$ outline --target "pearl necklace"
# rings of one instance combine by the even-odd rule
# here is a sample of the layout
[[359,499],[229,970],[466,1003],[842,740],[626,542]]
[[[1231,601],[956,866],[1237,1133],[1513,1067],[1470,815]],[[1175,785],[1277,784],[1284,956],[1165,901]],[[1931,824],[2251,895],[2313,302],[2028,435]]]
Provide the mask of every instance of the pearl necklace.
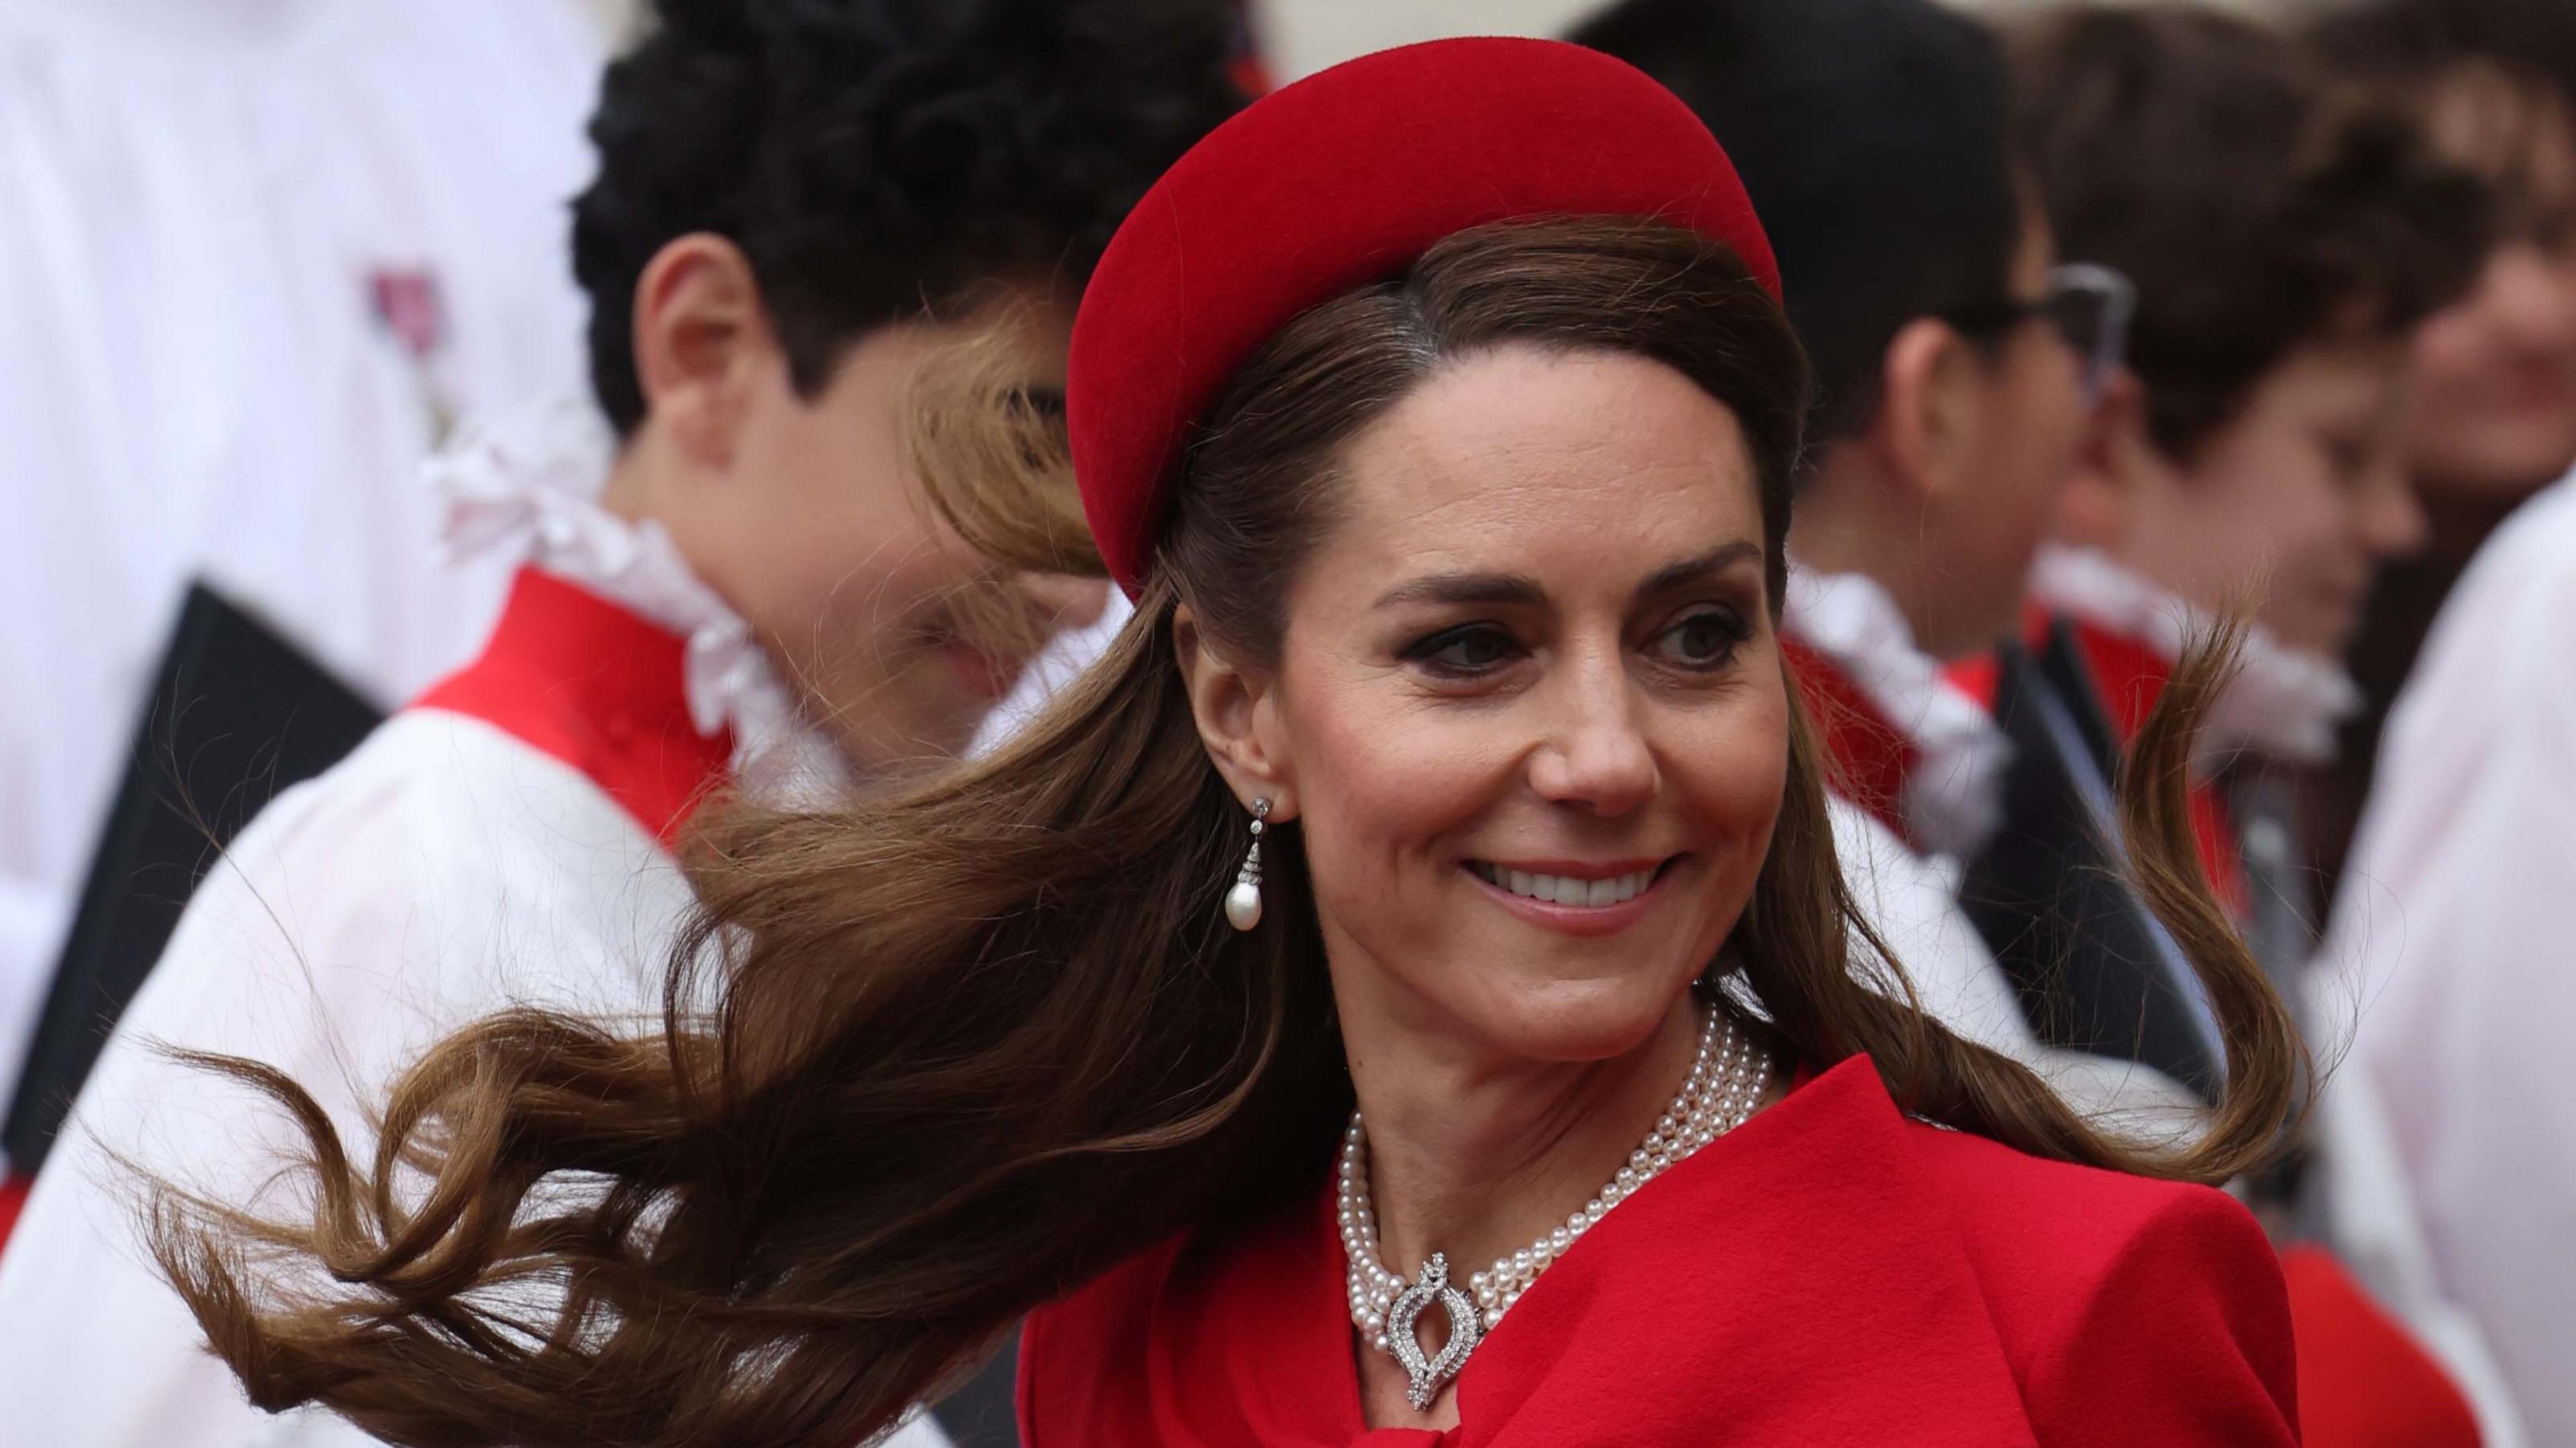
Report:
[[[1434,1253],[1410,1284],[1381,1264],[1367,1174],[1367,1145],[1360,1112],[1354,1111],[1346,1131],[1339,1168],[1338,1222],[1348,1265],[1347,1283],[1352,1322],[1373,1346],[1394,1356],[1409,1374],[1408,1399],[1417,1411],[1426,1411],[1444,1383],[1461,1371],[1467,1356],[1547,1267],[1624,1198],[1674,1164],[1745,1122],[1758,1104],[1771,1070],[1766,1055],[1740,1036],[1721,1010],[1710,1009],[1703,1021],[1693,1065],[1682,1087],[1643,1142],[1600,1192],[1548,1234],[1467,1279],[1473,1300],[1449,1283],[1445,1254]],[[1438,1304],[1450,1319],[1450,1337],[1436,1356],[1425,1357],[1413,1328],[1421,1313]]]

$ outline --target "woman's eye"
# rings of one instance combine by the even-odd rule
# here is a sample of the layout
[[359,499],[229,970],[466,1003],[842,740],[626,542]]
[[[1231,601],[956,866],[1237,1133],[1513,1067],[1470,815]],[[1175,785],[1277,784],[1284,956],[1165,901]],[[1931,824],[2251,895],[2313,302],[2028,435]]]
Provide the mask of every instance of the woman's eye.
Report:
[[1506,631],[1491,625],[1469,625],[1430,636],[1406,651],[1407,658],[1430,665],[1437,671],[1459,675],[1482,674],[1516,657],[1520,651],[1517,641]]
[[1689,668],[1713,668],[1724,664],[1750,635],[1740,616],[1732,610],[1709,610],[1689,614],[1668,627],[1657,643],[1670,662]]

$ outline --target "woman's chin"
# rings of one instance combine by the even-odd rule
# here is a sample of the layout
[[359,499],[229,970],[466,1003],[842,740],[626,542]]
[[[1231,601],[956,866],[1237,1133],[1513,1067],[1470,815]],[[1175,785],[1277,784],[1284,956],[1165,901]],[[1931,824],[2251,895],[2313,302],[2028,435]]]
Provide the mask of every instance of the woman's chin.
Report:
[[1505,1008],[1505,1019],[1497,1023],[1496,1044],[1510,1054],[1536,1061],[1575,1063],[1611,1060],[1635,1051],[1651,1040],[1688,989],[1687,982],[1667,989],[1632,979],[1553,981],[1531,986]]

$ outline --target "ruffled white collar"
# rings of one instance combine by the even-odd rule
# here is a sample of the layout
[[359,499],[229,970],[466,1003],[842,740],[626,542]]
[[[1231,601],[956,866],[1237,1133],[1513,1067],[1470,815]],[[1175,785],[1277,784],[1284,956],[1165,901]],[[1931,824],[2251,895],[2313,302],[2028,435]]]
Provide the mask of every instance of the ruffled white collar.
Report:
[[445,502],[442,542],[452,560],[506,553],[611,601],[685,638],[684,687],[692,725],[704,736],[730,728],[735,742],[732,766],[737,784],[762,794],[836,786],[844,780],[839,755],[804,719],[798,702],[743,618],[695,574],[659,522],[621,518],[596,502],[616,454],[615,438],[593,406],[564,399],[523,411],[472,422],[426,465],[426,476]]
[[1986,710],[1945,676],[1939,662],[1916,646],[1909,624],[1891,595],[1873,579],[1854,573],[1822,575],[1791,564],[1782,628],[1837,666],[1889,725],[1904,735],[1917,754],[1898,801],[1908,832],[1927,853],[1968,858],[1981,848],[2000,821],[2002,785],[2011,747]]
[[[2239,671],[2215,704],[2203,732],[2200,752],[2205,763],[2244,750],[2292,763],[2313,764],[2331,760],[2337,752],[2339,726],[2362,706],[2361,693],[2335,659],[2285,645],[2258,624],[2248,630]],[[2167,660],[2178,659],[2186,641],[2211,625],[2208,615],[2176,595],[2124,567],[2097,550],[2049,546],[2036,557],[2031,580],[2032,597],[2043,606],[2146,645]]]

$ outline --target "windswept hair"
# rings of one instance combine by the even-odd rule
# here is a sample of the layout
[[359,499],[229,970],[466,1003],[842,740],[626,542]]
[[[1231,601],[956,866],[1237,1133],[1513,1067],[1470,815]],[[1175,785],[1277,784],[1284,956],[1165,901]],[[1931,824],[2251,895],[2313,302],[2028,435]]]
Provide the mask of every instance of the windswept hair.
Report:
[[[1483,226],[1441,241],[1401,275],[1328,301],[1288,325],[1243,369],[1188,452],[1172,519],[1132,620],[1104,657],[1001,751],[894,798],[811,814],[735,808],[709,820],[688,859],[701,913],[672,956],[664,1028],[639,1035],[573,1016],[521,1011],[477,1022],[438,1045],[392,1085],[373,1152],[355,1158],[297,1083],[249,1062],[208,1062],[295,1116],[311,1213],[274,1221],[163,1189],[154,1239],[161,1263],[255,1403],[274,1410],[318,1401],[395,1444],[532,1448],[844,1448],[882,1430],[976,1359],[1021,1315],[1176,1231],[1222,1232],[1322,1188],[1352,1098],[1296,823],[1267,834],[1264,922],[1239,935],[1220,921],[1244,819],[1200,741],[1174,641],[1178,611],[1238,659],[1276,660],[1290,581],[1337,514],[1337,458],[1353,435],[1454,359],[1503,345],[1640,355],[1681,372],[1737,416],[1760,497],[1774,616],[1805,409],[1804,359],[1783,315],[1735,255],[1695,235],[1642,222],[1580,219]],[[2124,822],[2142,893],[2196,965],[2224,1034],[2228,1081],[2204,1135],[2151,1148],[2094,1129],[2025,1067],[1955,1036],[1922,1013],[1854,908],[1835,857],[1818,751],[1793,704],[1782,811],[1749,907],[1709,971],[1744,1028],[1792,1068],[1817,1069],[1865,1052],[1905,1108],[2039,1155],[2201,1182],[2234,1176],[2273,1148],[2301,1055],[2290,1021],[2202,883],[2183,796],[2194,719],[2224,671],[2224,647],[2186,659],[2122,778]],[[1031,429],[981,455],[1008,459],[1038,447]]]

